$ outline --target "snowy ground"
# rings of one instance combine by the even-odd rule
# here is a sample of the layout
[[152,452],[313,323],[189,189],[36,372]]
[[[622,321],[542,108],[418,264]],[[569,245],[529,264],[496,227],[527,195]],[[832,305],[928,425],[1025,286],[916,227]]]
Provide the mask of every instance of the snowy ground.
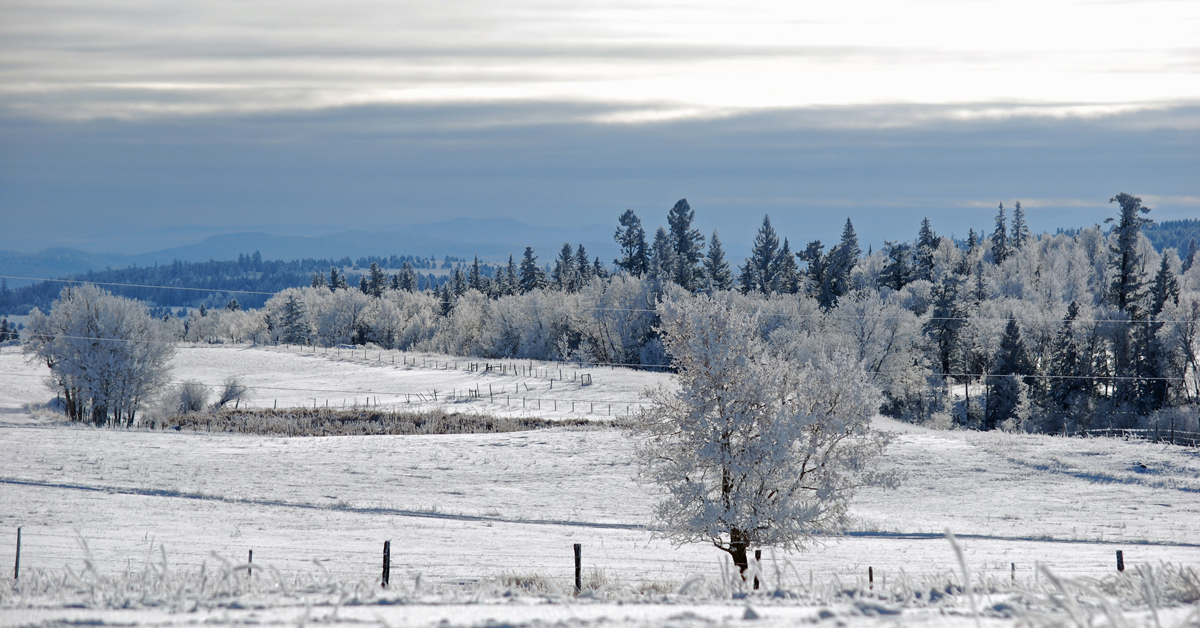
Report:
[[[655,491],[634,483],[628,436],[614,429],[561,429],[492,435],[278,438],[223,434],[99,430],[58,424],[44,413],[28,411],[50,398],[38,367],[10,349],[0,352],[0,533],[0,564],[12,565],[16,527],[22,527],[22,573],[82,571],[87,557],[97,574],[111,575],[166,561],[179,574],[219,565],[218,556],[240,563],[252,548],[257,579],[273,569],[286,577],[377,586],[383,540],[392,541],[392,600],[406,604],[337,606],[338,595],[298,594],[237,606],[114,610],[92,602],[73,609],[43,600],[0,607],[0,625],[91,623],[123,624],[364,622],[394,625],[476,624],[683,625],[741,622],[747,601],[693,601],[670,594],[664,603],[650,604],[637,590],[674,591],[696,576],[720,583],[722,552],[700,545],[675,548],[645,528]],[[879,418],[877,427],[895,433],[885,464],[905,475],[899,489],[863,491],[853,505],[856,524],[847,536],[797,555],[764,557],[769,582],[790,590],[840,590],[865,584],[869,566],[881,590],[906,582],[958,582],[957,563],[943,530],[955,531],[978,578],[1011,583],[1041,585],[1038,562],[1060,575],[1094,578],[1115,572],[1115,550],[1123,550],[1128,570],[1165,561],[1200,566],[1200,452],[1178,447],[1114,440],[930,431]],[[174,377],[214,384],[235,373],[252,386],[256,406],[318,404],[379,398],[379,404],[409,406],[416,391],[454,392],[454,407],[481,412],[560,416],[607,417],[607,403],[634,405],[645,387],[670,384],[666,376],[615,369],[579,369],[534,363],[536,377],[465,371],[466,360],[450,358],[403,354],[339,356],[277,348],[181,348]],[[772,626],[830,619],[865,625],[957,625],[970,620],[965,600],[924,609],[841,601],[818,605],[810,597],[801,602],[755,598],[748,601]],[[611,600],[572,601],[566,596],[478,595],[501,576],[542,576],[566,591],[573,575],[572,543],[582,543],[585,573],[626,593],[619,604]],[[496,389],[526,391],[524,410],[496,398]],[[997,611],[983,617],[986,625],[1011,625],[1015,619]],[[594,376],[590,387],[570,381],[573,371]],[[1163,619],[1182,620],[1192,608],[1166,610]],[[465,389],[482,389],[481,397],[462,400]],[[989,597],[978,605],[993,608],[1003,600]],[[542,399],[542,411],[530,407],[529,398]]]

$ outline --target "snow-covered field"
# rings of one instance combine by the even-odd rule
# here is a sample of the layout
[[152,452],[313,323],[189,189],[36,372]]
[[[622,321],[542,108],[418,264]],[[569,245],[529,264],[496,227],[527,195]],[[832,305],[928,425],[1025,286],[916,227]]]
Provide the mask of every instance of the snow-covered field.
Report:
[[[630,439],[621,430],[568,428],[490,435],[284,438],[221,434],[105,430],[63,425],[37,407],[51,398],[38,367],[10,348],[0,354],[0,565],[13,565],[16,527],[22,527],[22,579],[78,577],[94,586],[56,597],[29,595],[0,604],[0,625],[255,623],[333,622],[433,626],[446,619],[454,625],[699,625],[742,622],[747,603],[771,626],[828,620],[859,625],[958,625],[972,620],[967,595],[904,603],[893,598],[832,596],[862,586],[872,567],[877,591],[941,588],[962,581],[945,529],[957,534],[975,579],[991,583],[978,602],[986,625],[1013,625],[1011,587],[1038,592],[1047,586],[1036,564],[1071,578],[1112,577],[1116,550],[1123,550],[1128,573],[1164,562],[1200,567],[1200,451],[1118,440],[932,431],[878,418],[877,427],[895,434],[884,463],[904,474],[899,489],[863,491],[854,502],[855,525],[846,536],[796,555],[764,556],[767,588],[798,592],[799,598],[720,599],[724,553],[702,545],[674,547],[646,528],[655,488],[634,483]],[[443,404],[465,411],[554,417],[623,415],[647,386],[670,385],[668,376],[624,370],[535,363],[533,376],[505,361],[506,374],[466,370],[469,360],[383,352],[304,353],[293,348],[187,347],[177,353],[174,378],[215,384],[237,374],[253,389],[252,405],[375,404],[398,407]],[[253,549],[255,574],[242,594],[218,604],[187,589],[124,607],[93,583],[166,569],[181,583],[196,573],[243,561]],[[582,543],[585,576],[595,585],[595,600],[557,594],[504,596],[512,579],[548,578],[550,590],[568,591],[573,578],[573,543]],[[392,588],[377,589],[383,541],[391,540]],[[1158,619],[1168,626],[1182,621],[1196,606],[1166,605]],[[1125,604],[1131,619],[1153,621],[1149,607]],[[592,375],[592,385],[580,385],[580,374]]]

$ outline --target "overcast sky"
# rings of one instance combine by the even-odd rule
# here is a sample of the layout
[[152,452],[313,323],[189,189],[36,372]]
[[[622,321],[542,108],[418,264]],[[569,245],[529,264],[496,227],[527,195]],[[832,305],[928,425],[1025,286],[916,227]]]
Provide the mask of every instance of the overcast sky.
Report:
[[943,234],[989,227],[997,203],[1022,200],[1036,229],[1092,224],[1113,213],[1107,199],[1121,190],[1143,196],[1159,220],[1200,215],[1200,2],[1038,1],[719,2],[505,1],[372,2],[240,1],[171,2],[5,0],[0,15],[0,248],[31,250],[53,245],[151,250],[167,240],[119,238],[119,234],[151,232],[176,238],[257,228],[298,233],[429,222],[459,216],[504,216],[549,225],[613,224],[627,206],[656,226],[676,199],[687,196],[703,229],[719,228],[725,241],[748,243],[764,212],[793,240],[834,239],[848,216],[867,241],[911,237],[925,214]]

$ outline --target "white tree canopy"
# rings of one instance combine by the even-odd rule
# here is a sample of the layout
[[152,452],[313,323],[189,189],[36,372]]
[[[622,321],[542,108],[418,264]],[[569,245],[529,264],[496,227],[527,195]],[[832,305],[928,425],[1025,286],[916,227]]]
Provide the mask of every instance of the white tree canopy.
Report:
[[867,485],[894,482],[893,476],[873,470],[871,462],[883,452],[887,439],[870,429],[869,420],[880,408],[881,396],[858,361],[844,351],[802,365],[770,354],[757,332],[756,319],[708,296],[665,302],[660,308],[664,342],[678,371],[679,391],[650,391],[651,405],[640,417],[638,452],[641,480],[659,485],[665,492],[654,513],[666,536],[678,543],[706,541],[731,554],[736,565],[745,570],[747,547],[763,545],[797,550],[817,536],[837,534],[847,525],[847,506],[856,489]]

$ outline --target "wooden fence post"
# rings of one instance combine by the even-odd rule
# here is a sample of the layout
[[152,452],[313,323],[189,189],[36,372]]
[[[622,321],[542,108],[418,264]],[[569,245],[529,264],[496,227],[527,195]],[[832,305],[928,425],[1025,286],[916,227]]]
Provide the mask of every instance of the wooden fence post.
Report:
[[252,576],[252,572],[253,550],[250,548],[248,556],[248,578]]
[[873,584],[874,580],[873,571],[873,567],[869,566],[868,571],[869,589],[873,591]]
[[575,543],[573,547],[574,551],[575,565],[575,589],[577,596],[581,591],[582,586],[581,569],[581,543]]
[[14,571],[14,580],[19,579],[20,556],[21,542],[21,528],[18,526],[17,532],[16,553]]
[[1122,550],[1117,550],[1116,553],[1117,568],[1118,572],[1123,572],[1125,568],[1124,563]]
[[390,540],[384,542],[383,552],[382,575],[382,587],[386,588],[388,586],[390,578]]
[[761,565],[762,549],[756,549],[754,554],[756,563],[756,570],[757,572],[754,578],[753,585],[753,590],[758,590],[760,585],[759,584],[759,579],[757,573],[761,573]]

